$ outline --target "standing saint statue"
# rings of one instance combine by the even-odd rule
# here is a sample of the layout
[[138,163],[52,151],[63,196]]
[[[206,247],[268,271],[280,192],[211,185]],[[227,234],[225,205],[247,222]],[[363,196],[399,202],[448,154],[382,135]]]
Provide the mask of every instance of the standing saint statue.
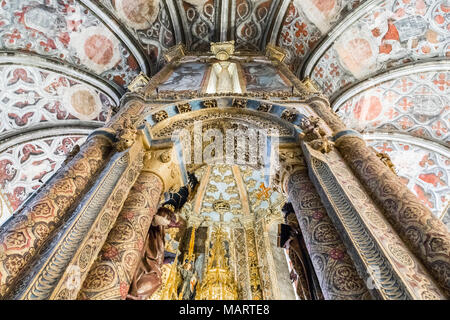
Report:
[[192,264],[188,261],[186,261],[183,265],[178,267],[180,275],[181,275],[182,279],[182,283],[179,292],[179,300],[189,300],[193,299],[195,287],[197,283],[197,275],[196,271],[192,268]]
[[158,210],[153,219],[146,238],[142,255],[136,271],[133,278],[127,298],[131,300],[147,300],[154,292],[158,290],[162,283],[161,277],[162,273],[161,268],[164,262],[165,236],[165,228],[176,228],[180,227],[180,223],[177,219],[176,211],[180,210],[187,201],[189,196],[195,193],[195,189],[198,185],[198,181],[194,174],[189,174],[189,180],[187,185],[180,188],[178,192],[174,193],[169,193],[168,198]]
[[324,300],[323,295],[308,252],[302,235],[294,209],[291,203],[287,203],[283,206],[282,211],[285,215],[285,225],[287,228],[287,234],[279,237],[287,240],[280,245],[288,250],[288,254],[293,266],[293,269],[290,275],[292,281],[297,280],[297,294],[301,300]]

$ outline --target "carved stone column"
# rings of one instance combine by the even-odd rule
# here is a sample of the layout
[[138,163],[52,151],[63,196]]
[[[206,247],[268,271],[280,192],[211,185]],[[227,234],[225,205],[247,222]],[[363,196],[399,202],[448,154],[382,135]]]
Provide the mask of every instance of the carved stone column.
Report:
[[420,259],[443,289],[450,299],[450,234],[443,222],[434,216],[431,212],[400,180],[387,166],[383,164],[373,151],[368,148],[362,138],[351,135],[343,135],[338,138],[335,144],[348,164],[371,196],[382,209],[385,215],[403,240]]
[[45,185],[20,212],[16,214],[0,228],[0,298],[4,298],[14,285],[15,281],[26,269],[28,263],[35,258],[45,241],[55,229],[59,228],[65,216],[73,207],[84,193],[91,186],[93,179],[108,160],[112,147],[112,140],[104,135],[91,135],[81,147],[80,151],[65,165],[59,170],[49,184]]
[[137,265],[139,261],[147,233],[156,210],[161,196],[163,184],[160,178],[154,173],[143,171],[132,188],[117,220],[100,252],[99,256],[91,268],[83,284],[77,299],[103,300],[118,299],[125,299]]
[[403,240],[429,271],[448,297],[450,297],[450,234],[443,222],[433,216],[431,212],[400,180],[375,154],[366,144],[357,132],[348,129],[340,119],[331,109],[326,99],[314,98],[307,102],[321,118],[326,122],[333,132],[336,146],[347,163],[364,186],[371,197],[383,211],[384,214]]
[[368,288],[374,298],[386,300],[417,299],[441,299],[445,297],[438,286],[419,260],[408,248],[400,238],[376,204],[369,196],[362,185],[336,150],[325,153],[320,152],[311,147],[310,143],[302,143],[303,154],[307,162],[309,176],[314,184],[331,220],[336,228],[350,255],[360,276],[365,280]]
[[280,147],[281,168],[273,181],[280,184],[293,206],[313,265],[324,297],[328,300],[355,299],[355,300],[372,299],[364,281],[360,277],[335,227],[329,217],[314,186],[310,180],[298,145],[294,145],[289,148]]
[[116,222],[109,234],[96,260],[92,266],[86,278],[78,295],[78,299],[101,300],[114,300],[125,299],[140,259],[147,234],[154,215],[157,209],[162,192],[175,188],[180,182],[180,173],[172,171],[174,162],[173,148],[148,151],[144,159],[144,167],[128,196]]
[[330,300],[350,299],[353,300],[372,299],[363,280],[359,276],[353,263],[336,229],[328,216],[312,183],[309,179],[308,174],[306,170],[294,172],[289,178],[287,187],[290,200],[296,212],[300,227],[322,290],[325,299]]

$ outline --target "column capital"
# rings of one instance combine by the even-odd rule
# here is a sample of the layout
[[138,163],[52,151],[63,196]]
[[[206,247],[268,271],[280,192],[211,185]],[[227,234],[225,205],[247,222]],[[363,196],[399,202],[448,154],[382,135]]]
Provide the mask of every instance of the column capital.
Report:
[[182,186],[185,185],[183,177],[185,171],[184,166],[179,160],[174,146],[167,145],[163,147],[153,147],[146,151],[144,157],[144,165],[142,171],[151,172],[158,176],[163,181],[163,192],[173,192],[177,190]]
[[336,133],[347,129],[345,124],[343,122],[334,111],[333,111],[327,98],[323,96],[316,95],[309,98],[306,102],[317,114],[321,119],[323,119],[333,132]]
[[276,190],[285,194],[287,194],[287,183],[291,175],[295,172],[299,170],[306,170],[306,164],[303,158],[301,147],[297,142],[292,144],[284,145],[280,145],[278,151],[275,156],[275,160],[272,165],[270,179],[270,185]]

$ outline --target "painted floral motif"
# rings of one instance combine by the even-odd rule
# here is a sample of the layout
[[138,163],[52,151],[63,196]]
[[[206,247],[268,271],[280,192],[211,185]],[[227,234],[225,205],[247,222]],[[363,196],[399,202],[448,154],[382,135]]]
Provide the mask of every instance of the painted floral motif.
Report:
[[5,50],[21,50],[64,61],[100,75],[110,81],[124,86],[128,83],[138,74],[139,70],[136,60],[116,37],[102,24],[100,20],[78,2],[73,0],[54,0],[28,1],[24,0],[10,1],[2,0],[0,4],[0,49]]
[[12,210],[16,210],[27,197],[49,179],[57,170],[65,159],[68,152],[70,152],[75,144],[81,144],[85,141],[85,136],[61,136],[63,137],[48,138],[25,143],[21,145],[14,147],[0,154],[0,188]]
[[437,57],[445,57],[450,55],[449,47],[450,33],[448,27],[450,17],[448,13],[450,9],[446,1],[402,0],[387,0],[377,7],[372,9],[338,37],[334,43],[324,54],[315,65],[311,76],[318,84],[322,86],[325,94],[331,96],[348,84],[394,66],[398,66],[408,62]]
[[374,131],[372,130],[398,131],[412,134],[419,137],[434,139],[449,143],[450,111],[450,72],[434,72],[417,73],[387,81],[363,91],[350,99],[338,108],[337,112],[347,126],[361,132]]
[[90,86],[62,75],[32,67],[10,66],[0,66],[0,133],[9,130],[21,129],[42,122],[56,122],[61,120],[80,119],[78,120],[106,122],[111,109],[115,104],[108,96]]
[[318,42],[320,38],[324,35],[346,15],[364,1],[358,0],[293,0],[289,5],[282,23],[282,29],[278,41],[278,45],[287,50],[287,57],[285,61],[291,68],[292,70],[297,71],[304,58]]
[[449,185],[450,181],[450,159],[448,157],[412,144],[407,144],[391,141],[367,140],[368,144],[381,152],[387,153],[390,157],[396,169],[398,175],[401,179],[416,196],[432,211],[434,215],[442,219],[448,214],[448,205],[450,198],[450,189]]

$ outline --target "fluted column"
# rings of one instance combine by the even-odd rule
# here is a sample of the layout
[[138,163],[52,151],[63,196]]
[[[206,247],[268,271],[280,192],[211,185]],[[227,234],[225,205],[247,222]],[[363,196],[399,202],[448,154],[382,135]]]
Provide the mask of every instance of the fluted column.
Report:
[[352,260],[348,254],[344,244],[341,239],[338,232],[328,216],[313,185],[308,176],[307,169],[303,170],[298,170],[289,176],[287,184],[287,191],[289,196],[289,200],[292,204],[298,219],[301,230],[325,299],[330,300],[345,300],[349,299],[353,300],[372,299],[363,280],[358,274]]
[[97,259],[91,268],[84,282],[78,296],[78,299],[102,300],[119,299],[125,299],[131,282],[142,252],[146,236],[152,220],[157,208],[163,189],[163,182],[155,173],[142,171],[128,196],[116,222],[104,244]]
[[436,218],[431,212],[400,180],[388,167],[384,165],[371,149],[367,147],[365,142],[355,131],[348,129],[330,107],[327,100],[315,98],[308,103],[333,131],[336,146],[345,160],[372,198],[376,202],[402,239],[422,262],[429,271],[448,297],[450,297],[450,234],[443,222]]
[[0,298],[4,298],[27,265],[37,254],[50,234],[59,227],[66,214],[79,199],[82,194],[89,188],[94,178],[107,161],[112,148],[112,141],[104,135],[95,135],[90,137],[81,147],[80,151],[65,165],[60,169],[48,185],[45,185],[21,211],[10,218],[0,229]]

